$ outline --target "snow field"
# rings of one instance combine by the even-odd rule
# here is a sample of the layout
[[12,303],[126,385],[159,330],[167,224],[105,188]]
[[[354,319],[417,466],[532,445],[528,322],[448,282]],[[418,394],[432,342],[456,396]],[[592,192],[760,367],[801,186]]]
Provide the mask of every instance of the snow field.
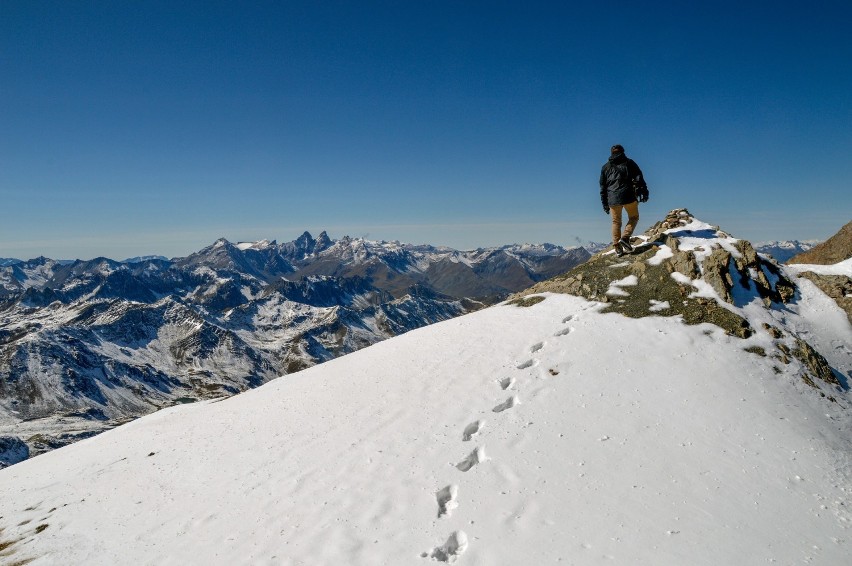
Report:
[[529,309],[503,305],[417,330],[222,401],[175,407],[0,472],[0,538],[22,541],[12,547],[14,560],[34,559],[31,564],[425,564],[443,562],[471,565],[520,564],[688,564],[845,563],[849,556],[850,428],[847,397],[833,405],[791,375],[774,373],[772,361],[743,351],[744,342],[708,325],[688,327],[675,318],[632,319],[598,312],[600,305],[567,295],[552,295]]

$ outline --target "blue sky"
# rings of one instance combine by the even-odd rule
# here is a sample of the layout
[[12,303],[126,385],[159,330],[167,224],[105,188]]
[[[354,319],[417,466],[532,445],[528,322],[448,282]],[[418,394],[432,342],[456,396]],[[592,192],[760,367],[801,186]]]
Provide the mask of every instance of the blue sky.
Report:
[[184,256],[216,240],[294,239],[304,230],[465,248],[519,242],[607,241],[610,228],[598,201],[598,174],[612,144],[620,142],[645,171],[652,197],[641,209],[641,230],[672,208],[685,207],[704,220],[750,240],[826,238],[852,219],[852,43],[848,38],[852,8],[845,2],[718,2],[690,5],[665,2],[78,2],[1,1],[0,6],[0,257],[117,258],[148,254]]

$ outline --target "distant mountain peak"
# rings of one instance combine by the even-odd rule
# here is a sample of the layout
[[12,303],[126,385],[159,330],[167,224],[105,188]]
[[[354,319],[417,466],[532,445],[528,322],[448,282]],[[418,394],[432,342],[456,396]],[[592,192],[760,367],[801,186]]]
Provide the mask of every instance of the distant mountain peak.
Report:
[[295,243],[301,247],[305,247],[306,248],[312,246],[315,242],[310,232],[306,231],[296,238]]

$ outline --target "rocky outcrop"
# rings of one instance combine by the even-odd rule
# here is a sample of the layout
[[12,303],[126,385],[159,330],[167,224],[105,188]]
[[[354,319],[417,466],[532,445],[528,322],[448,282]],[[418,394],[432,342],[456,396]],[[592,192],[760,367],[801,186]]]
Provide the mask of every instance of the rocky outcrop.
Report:
[[830,265],[838,263],[852,257],[852,220],[845,225],[832,237],[811,249],[788,260],[787,264],[807,264]]
[[[685,209],[675,209],[641,236],[633,238],[634,253],[620,258],[611,251],[599,252],[587,262],[566,273],[537,284],[525,291],[512,296],[509,300],[523,306],[530,303],[530,295],[546,292],[573,294],[606,304],[605,310],[636,318],[648,316],[679,316],[687,324],[710,323],[722,328],[729,335],[745,339],[759,332],[768,333],[774,349],[769,352],[762,346],[746,346],[755,354],[772,357],[787,366],[798,360],[802,380],[815,388],[817,381],[837,387],[841,385],[825,358],[803,339],[771,325],[753,327],[741,308],[759,299],[768,310],[782,308],[796,299],[797,287],[772,259],[760,256],[749,241],[735,239],[718,228],[698,221]],[[849,292],[846,281],[834,281],[834,294],[846,296]]]

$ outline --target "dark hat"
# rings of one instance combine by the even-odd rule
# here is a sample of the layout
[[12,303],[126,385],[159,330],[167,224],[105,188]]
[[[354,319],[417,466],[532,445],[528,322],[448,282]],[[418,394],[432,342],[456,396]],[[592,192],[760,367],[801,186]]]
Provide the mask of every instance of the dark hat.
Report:
[[624,153],[624,149],[622,145],[616,144],[611,147],[611,155],[615,155],[617,154]]

